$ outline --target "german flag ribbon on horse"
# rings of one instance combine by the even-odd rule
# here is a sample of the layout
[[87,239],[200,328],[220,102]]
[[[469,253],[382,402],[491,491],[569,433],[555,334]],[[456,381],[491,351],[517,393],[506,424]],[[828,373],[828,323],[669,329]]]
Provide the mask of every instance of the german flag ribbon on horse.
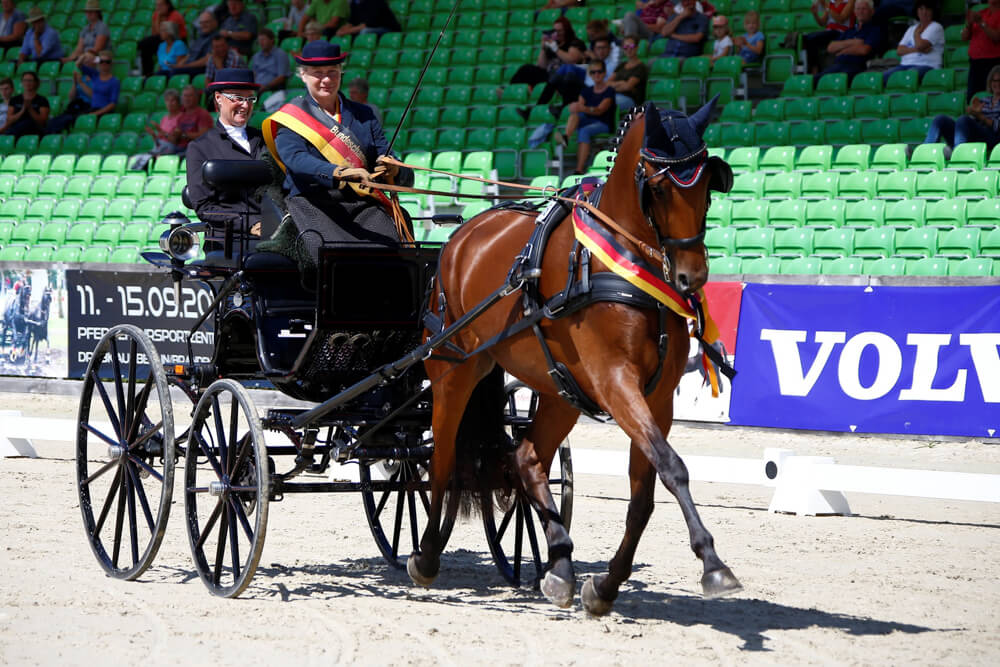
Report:
[[[327,119],[331,126],[326,125],[293,100],[280,108],[263,121],[262,130],[267,147],[283,171],[288,171],[278,155],[275,142],[278,131],[283,127],[303,137],[319,151],[332,164],[339,166],[368,168],[365,156],[346,128],[332,118]],[[359,194],[373,198],[392,215],[393,207],[391,200],[379,190],[352,183],[352,188]]]
[[642,258],[621,245],[608,230],[593,221],[592,217],[583,207],[575,206],[572,213],[575,238],[613,272],[643,292],[651,296],[676,314],[695,323],[693,336],[703,342],[702,365],[711,384],[713,396],[719,396],[719,383],[716,366],[731,371],[717,352],[709,346],[719,339],[719,330],[709,312],[707,299],[702,289],[686,299]]

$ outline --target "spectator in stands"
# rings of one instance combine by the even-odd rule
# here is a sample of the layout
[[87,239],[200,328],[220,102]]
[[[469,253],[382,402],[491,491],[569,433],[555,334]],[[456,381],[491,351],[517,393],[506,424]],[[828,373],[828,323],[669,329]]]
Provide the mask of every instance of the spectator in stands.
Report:
[[119,97],[121,82],[112,73],[113,53],[108,50],[102,50],[95,59],[96,69],[88,66],[85,54],[78,55],[77,68],[73,73],[74,87],[69,94],[70,100],[64,112],[50,121],[47,129],[49,133],[59,133],[73,124],[78,116],[87,114],[99,117],[115,110]]
[[9,47],[21,45],[28,26],[26,20],[25,14],[16,8],[14,0],[1,0],[0,5],[2,8],[2,13],[0,13],[0,47],[5,49]]
[[258,41],[260,49],[252,58],[250,62],[250,68],[253,72],[255,82],[261,86],[258,92],[274,91],[263,106],[265,111],[272,112],[281,106],[285,99],[285,89],[290,72],[288,55],[283,51],[275,46],[275,37],[273,31],[268,28],[263,28],[258,35]]
[[95,59],[99,52],[106,49],[110,46],[110,30],[103,21],[103,16],[99,0],[87,0],[84,10],[87,22],[80,31],[76,47],[68,56],[62,58],[62,62],[78,62],[79,56],[85,56],[84,65],[96,64]]
[[854,8],[855,16],[855,27],[843,33],[828,45],[827,52],[835,56],[834,62],[817,76],[817,81],[822,75],[836,73],[847,73],[849,81],[858,73],[866,69],[868,60],[874,55],[876,49],[882,42],[884,33],[881,25],[875,23],[871,20],[874,13],[872,0],[856,0]]
[[[577,132],[577,155],[576,174],[583,174],[589,158],[593,136],[602,133],[610,133],[615,121],[615,91],[606,80],[606,71],[603,61],[594,61],[588,67],[588,74],[594,82],[593,86],[588,86],[583,89],[577,101],[570,105],[570,115],[565,129],[567,138]],[[566,143],[564,139],[557,133],[555,137],[557,142]]]
[[170,75],[172,69],[188,52],[186,44],[178,38],[178,28],[172,21],[162,21],[159,27],[161,41],[157,48],[158,74]]
[[245,9],[244,0],[227,0],[229,15],[221,24],[220,31],[228,40],[230,45],[235,48],[244,56],[249,56],[255,39],[258,33],[258,21],[256,17]]
[[511,79],[512,84],[525,83],[532,87],[541,83],[547,83],[563,64],[579,64],[583,62],[586,46],[576,35],[569,20],[560,16],[554,23],[553,30],[543,32],[539,54],[535,65],[523,64],[514,74]]
[[14,89],[13,83],[10,77],[3,77],[0,81],[0,127],[5,127],[7,120],[10,101],[13,95]]
[[624,111],[643,104],[646,97],[646,89],[649,76],[649,68],[638,56],[638,40],[636,36],[629,35],[624,38],[622,48],[627,59],[618,65],[610,78],[609,85],[616,91],[615,101],[618,108]]
[[765,35],[759,30],[760,24],[760,18],[758,12],[751,10],[745,14],[743,22],[745,34],[734,37],[733,42],[735,48],[739,49],[738,55],[742,58],[744,64],[755,64],[760,63],[765,45]]
[[379,35],[389,32],[401,32],[401,27],[386,0],[350,0],[350,11],[347,19],[336,31],[337,36],[371,33]]
[[198,37],[189,45],[187,54],[178,58],[177,62],[170,70],[169,74],[187,74],[192,75],[203,74],[208,61],[211,55],[212,41],[220,28],[213,12],[204,10],[199,16],[197,21]]
[[366,105],[371,108],[377,120],[382,124],[382,114],[380,109],[375,105],[369,101],[369,85],[366,79],[362,77],[357,77],[349,83],[348,89],[349,97],[354,102]]
[[815,74],[819,72],[822,67],[824,56],[829,43],[854,26],[854,0],[814,0],[811,9],[814,19],[824,30],[807,34],[803,37],[803,47],[807,55],[807,63],[810,73]]
[[646,39],[653,41],[659,37],[661,28],[666,22],[666,15],[671,11],[671,5],[665,0],[636,0],[636,11],[627,13],[622,21],[622,29],[625,34],[635,35],[641,39]]
[[731,55],[733,47],[733,41],[730,35],[731,31],[729,25],[727,16],[718,15],[713,17],[712,22],[712,28],[715,39],[713,43],[713,52],[711,58],[713,63],[720,58]]
[[29,28],[25,34],[21,49],[17,61],[18,65],[27,60],[41,63],[47,61],[58,60],[62,58],[64,53],[57,31],[47,24],[44,13],[38,7],[34,7],[29,10],[27,21]]
[[[243,58],[236,49],[231,47],[223,34],[220,32],[213,37],[211,55],[206,64],[205,74],[206,78],[206,84],[211,83],[214,79],[217,70],[226,69],[241,68],[245,66]],[[213,104],[210,98],[205,104],[209,105]]]
[[612,53],[615,55],[616,61],[620,58],[620,41],[610,29],[610,22],[606,19],[592,19],[587,22],[585,29],[587,38],[588,51],[587,57],[592,58],[591,52],[597,39],[604,37],[608,38],[612,46]]
[[[537,99],[537,104],[542,105],[549,104],[550,113],[557,118],[561,115],[562,109],[576,100],[585,86],[594,85],[587,73],[586,64],[580,65],[563,63],[550,78]],[[605,72],[617,67],[617,58],[613,58],[611,52],[611,42],[608,36],[596,39],[590,62],[600,61],[605,63]],[[530,106],[519,110],[520,115],[527,120],[530,114]],[[556,93],[560,95],[561,101],[550,104]]]
[[300,21],[299,27],[300,35],[308,39],[305,33],[307,23],[312,20],[317,22],[323,35],[328,38],[335,36],[337,31],[343,22],[347,20],[350,12],[349,0],[312,0],[304,16]]
[[708,26],[709,18],[704,14],[698,12],[696,8],[696,0],[682,0],[680,12],[671,7],[660,30],[661,35],[668,38],[663,56],[684,58],[700,55],[709,32]]
[[985,142],[990,151],[1000,142],[1000,64],[988,72],[988,97],[974,96],[966,109],[966,114],[956,119],[943,115],[935,116],[926,136],[924,143],[945,143],[952,148],[966,142]]
[[[163,95],[166,113],[158,123],[151,120],[147,121],[145,132],[152,137],[156,143],[152,153],[154,155],[174,154],[183,152],[181,132],[178,125],[180,117],[183,112],[179,93],[172,89],[167,89]],[[140,166],[137,160],[133,161],[131,168],[136,169],[144,168],[148,158]]]
[[40,135],[45,133],[50,114],[50,106],[47,98],[38,94],[40,79],[34,71],[26,71],[21,74],[22,93],[10,99],[6,123],[0,130],[0,134],[12,135],[18,137],[25,135]]
[[200,92],[192,85],[187,85],[181,91],[180,98],[182,113],[177,123],[181,131],[182,146],[186,146],[188,142],[198,138],[212,127],[214,121],[210,113],[200,105]]
[[282,18],[283,24],[283,28],[279,30],[278,37],[280,40],[297,35],[299,26],[306,13],[307,7],[305,0],[291,0],[291,4],[287,15]]
[[918,23],[909,27],[896,49],[897,54],[901,56],[900,64],[884,72],[884,80],[886,83],[893,72],[904,70],[917,70],[921,78],[927,71],[942,67],[945,39],[944,30],[940,23],[934,21],[936,8],[933,0],[916,0],[915,9]]
[[187,32],[184,18],[175,8],[170,0],[156,0],[151,23],[151,34],[138,41],[142,74],[148,76],[153,73],[159,45],[161,41],[160,24],[164,22],[174,23],[177,27],[177,38],[181,40],[187,40]]
[[583,0],[548,0],[542,8],[543,9],[563,9],[583,4]]
[[304,45],[314,41],[322,40],[324,39],[321,25],[316,21],[307,21],[304,31]]
[[968,102],[978,92],[986,88],[987,75],[996,65],[1000,65],[1000,0],[989,0],[988,7],[978,11],[969,10],[966,15],[966,22],[961,35],[962,39],[969,42],[968,52],[969,62],[966,97]]

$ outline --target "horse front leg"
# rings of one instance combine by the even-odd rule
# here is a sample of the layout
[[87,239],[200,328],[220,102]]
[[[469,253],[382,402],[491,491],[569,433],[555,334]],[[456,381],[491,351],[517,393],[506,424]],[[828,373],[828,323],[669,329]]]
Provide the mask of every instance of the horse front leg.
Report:
[[547,544],[548,562],[541,584],[541,591],[550,602],[564,608],[571,605],[575,592],[575,578],[571,558],[573,545],[551,491],[548,473],[560,445],[575,425],[579,412],[561,399],[543,394],[539,398],[538,408],[533,421],[515,455],[517,470],[525,491],[541,520]]

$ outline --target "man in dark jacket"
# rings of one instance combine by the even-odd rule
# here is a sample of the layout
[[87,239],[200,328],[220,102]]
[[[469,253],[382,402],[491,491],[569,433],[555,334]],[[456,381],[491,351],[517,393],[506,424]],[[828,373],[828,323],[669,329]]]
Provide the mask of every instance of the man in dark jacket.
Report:
[[259,87],[254,81],[252,70],[244,69],[219,69],[215,79],[206,89],[206,93],[214,98],[219,114],[216,125],[188,145],[186,155],[188,196],[199,218],[213,227],[213,232],[206,234],[206,251],[219,249],[218,239],[222,238],[226,223],[231,222],[238,227],[242,215],[249,212],[250,235],[260,236],[260,202],[252,189],[237,191],[219,191],[203,181],[202,166],[206,160],[258,160],[267,152],[261,131],[248,126]]

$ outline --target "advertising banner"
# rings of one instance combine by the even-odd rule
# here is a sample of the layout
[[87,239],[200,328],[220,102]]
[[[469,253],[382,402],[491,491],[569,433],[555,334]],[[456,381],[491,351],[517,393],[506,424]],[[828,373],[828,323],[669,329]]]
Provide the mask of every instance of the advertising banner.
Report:
[[63,271],[50,269],[2,268],[0,275],[0,375],[36,377],[63,378],[67,373],[67,333],[65,276]]
[[[700,349],[696,340],[692,339],[687,371],[682,377],[674,403],[674,418],[683,420],[724,422],[729,420],[729,404],[732,393],[729,379],[719,373],[720,391],[719,397],[714,397],[701,366]],[[720,341],[731,364],[735,348],[740,309],[742,286],[740,282],[709,282],[704,289],[709,310],[720,331]]]
[[809,286],[750,284],[743,291],[736,351],[737,374],[729,413],[733,424],[858,432],[997,437],[1000,418],[1000,286],[920,287]]
[[[204,285],[190,281],[182,282],[179,298],[168,273],[125,272],[90,270],[71,270],[66,272],[69,320],[69,377],[82,378],[94,348],[110,327],[119,324],[132,324],[147,332],[160,358],[160,364],[188,363],[187,342],[192,325],[206,311],[212,300],[211,292]],[[195,363],[207,363],[211,358],[214,344],[213,321],[211,315],[192,338]]]

